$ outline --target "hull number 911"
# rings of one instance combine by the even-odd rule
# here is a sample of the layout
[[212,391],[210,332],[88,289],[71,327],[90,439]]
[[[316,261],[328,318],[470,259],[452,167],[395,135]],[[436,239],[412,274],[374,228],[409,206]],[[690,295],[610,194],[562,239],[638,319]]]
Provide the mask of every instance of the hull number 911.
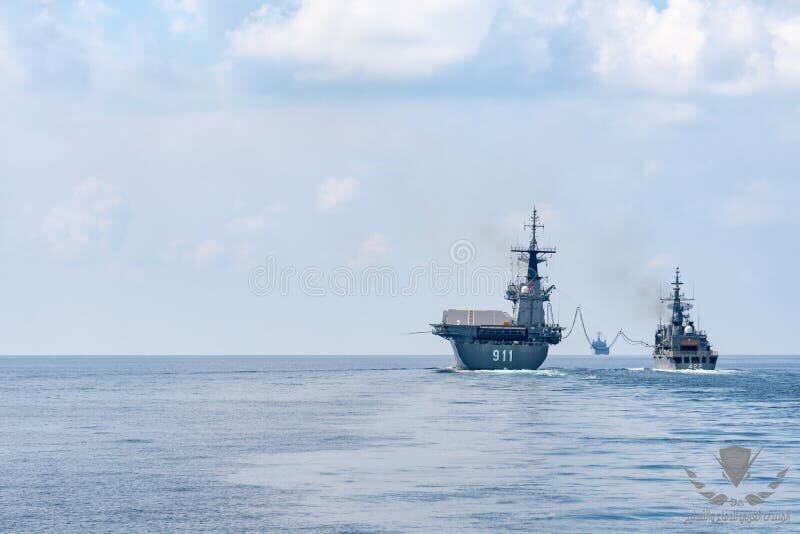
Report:
[[509,362],[513,361],[513,349],[505,349],[501,350],[495,349],[492,354],[493,358],[493,361],[497,362],[500,361],[504,362],[508,361]]

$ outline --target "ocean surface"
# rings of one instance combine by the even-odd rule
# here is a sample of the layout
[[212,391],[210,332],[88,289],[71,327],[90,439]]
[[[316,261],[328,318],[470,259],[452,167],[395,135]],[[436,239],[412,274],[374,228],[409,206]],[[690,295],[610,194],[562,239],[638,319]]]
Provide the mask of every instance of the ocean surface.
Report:
[[[721,357],[719,371],[660,372],[651,370],[649,357],[552,357],[536,372],[454,372],[450,357],[71,357],[0,358],[0,531],[107,532],[221,531],[398,532],[476,531],[593,532],[726,532],[746,526],[748,531],[799,531],[800,505],[800,357]],[[720,449],[734,444],[761,452],[738,489],[725,479],[717,459]],[[753,507],[744,499],[759,492],[772,494]],[[719,493],[735,499],[720,507],[708,502]]]

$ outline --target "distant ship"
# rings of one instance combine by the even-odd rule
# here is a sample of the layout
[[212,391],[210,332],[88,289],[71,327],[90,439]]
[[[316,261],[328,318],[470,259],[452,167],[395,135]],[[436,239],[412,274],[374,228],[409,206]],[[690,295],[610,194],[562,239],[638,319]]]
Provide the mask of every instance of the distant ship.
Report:
[[497,310],[447,309],[443,314],[442,322],[431,324],[434,334],[447,339],[453,348],[457,367],[465,369],[478,370],[508,369],[519,370],[538,369],[546,359],[549,346],[560,342],[563,328],[553,322],[551,309],[547,320],[544,303],[549,301],[554,285],[543,289],[538,265],[545,261],[546,255],[555,253],[555,248],[540,248],[537,242],[537,228],[542,228],[535,209],[530,220],[531,238],[527,248],[511,248],[512,252],[519,253],[521,260],[527,261],[527,275],[509,283],[505,297],[513,303],[512,314]]
[[672,297],[661,298],[662,302],[667,303],[671,312],[671,321],[665,324],[659,323],[655,336],[654,350],[653,355],[655,368],[667,370],[691,369],[714,370],[717,362],[718,353],[712,350],[705,332],[698,330],[690,319],[689,312],[692,306],[689,299],[681,292],[680,269],[676,268]]
[[601,339],[601,334],[599,331],[597,334],[597,338],[591,342],[591,346],[593,351],[595,355],[609,355],[610,349],[605,339]]

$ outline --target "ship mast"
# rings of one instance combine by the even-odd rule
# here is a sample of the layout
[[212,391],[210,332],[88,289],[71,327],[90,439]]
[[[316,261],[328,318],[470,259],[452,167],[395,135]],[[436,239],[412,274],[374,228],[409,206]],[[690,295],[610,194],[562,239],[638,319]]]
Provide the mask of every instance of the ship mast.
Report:
[[517,247],[511,248],[512,252],[519,253],[521,258],[527,257],[528,266],[524,280],[520,280],[510,283],[505,297],[514,303],[514,320],[516,325],[544,325],[546,321],[543,303],[549,301],[549,295],[555,287],[551,285],[543,290],[541,283],[542,278],[539,273],[538,265],[546,260],[546,255],[555,253],[555,248],[547,247],[540,247],[537,240],[537,229],[544,227],[540,224],[537,210],[534,207],[529,224],[525,224],[525,228],[531,228],[531,237],[527,248]]
[[528,255],[528,264],[526,276],[526,285],[540,285],[535,283],[541,280],[538,271],[538,264],[546,261],[545,254],[553,254],[557,251],[553,247],[539,248],[537,241],[537,228],[545,228],[540,224],[537,210],[534,208],[530,219],[530,223],[523,225],[525,229],[531,228],[531,236],[528,248],[512,248],[510,251]]
[[676,267],[675,275],[675,279],[672,283],[673,289],[673,294],[671,298],[661,298],[662,302],[667,302],[672,301],[672,325],[677,328],[683,325],[684,320],[687,316],[685,312],[691,307],[691,305],[683,302],[692,300],[694,299],[688,298],[681,294],[681,286],[684,285],[680,278],[680,272],[679,267]]
[[672,324],[677,327],[681,326],[683,323],[683,308],[681,302],[680,288],[683,284],[680,280],[680,275],[679,268],[676,268],[675,279],[673,283],[673,311]]

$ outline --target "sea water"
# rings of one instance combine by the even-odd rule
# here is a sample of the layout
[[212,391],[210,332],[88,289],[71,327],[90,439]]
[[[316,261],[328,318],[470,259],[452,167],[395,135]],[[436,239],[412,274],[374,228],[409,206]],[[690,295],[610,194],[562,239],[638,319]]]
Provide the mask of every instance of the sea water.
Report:
[[[0,357],[0,530],[73,532],[214,531],[408,532],[521,530],[573,532],[632,531],[728,531],[748,522],[750,530],[797,530],[800,513],[800,357],[721,357],[718,371],[661,372],[651,370],[649,357],[550,357],[540,371],[472,372],[454,370],[450,357]],[[735,488],[723,475],[719,450],[732,444],[760,452],[747,479]],[[747,502],[746,496],[772,493],[755,506]],[[718,494],[730,499],[721,506],[709,503]]]

